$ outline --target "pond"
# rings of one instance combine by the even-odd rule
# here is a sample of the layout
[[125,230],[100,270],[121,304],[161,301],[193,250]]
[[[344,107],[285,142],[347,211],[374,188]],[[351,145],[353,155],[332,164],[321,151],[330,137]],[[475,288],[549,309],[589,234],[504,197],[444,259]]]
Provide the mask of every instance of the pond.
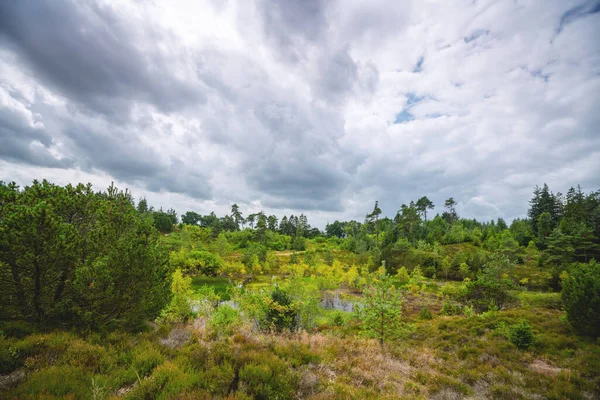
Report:
[[352,312],[355,304],[355,302],[345,299],[340,296],[340,291],[333,292],[323,292],[323,298],[321,302],[322,307],[328,310],[335,310],[347,312]]

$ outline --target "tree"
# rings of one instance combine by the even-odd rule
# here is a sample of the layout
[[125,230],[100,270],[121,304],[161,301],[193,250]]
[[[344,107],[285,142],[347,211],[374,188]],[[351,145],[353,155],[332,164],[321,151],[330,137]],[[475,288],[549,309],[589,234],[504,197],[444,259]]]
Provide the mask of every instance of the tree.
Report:
[[229,232],[233,232],[238,230],[239,228],[235,221],[233,217],[229,215],[225,215],[225,216],[219,219],[219,224],[222,228],[224,230]]
[[458,219],[458,215],[457,215],[455,207],[456,207],[456,203],[454,199],[451,197],[446,200],[445,201],[444,205],[447,209],[448,211],[444,213],[445,216],[448,223],[451,224]]
[[98,328],[135,327],[147,320],[155,318],[170,300],[171,271],[168,262],[168,253],[161,245],[151,217],[136,210],[130,193],[117,190],[112,184],[106,192],[94,193],[89,185],[60,187],[46,182],[34,181],[32,186],[20,190],[17,186],[0,184],[0,290],[0,318],[67,324]]
[[267,223],[268,229],[274,232],[277,230],[278,223],[278,219],[277,216],[273,215],[270,215],[267,219]]
[[509,292],[513,285],[511,280],[507,278],[507,273],[512,267],[512,262],[504,255],[495,253],[490,256],[482,271],[478,274],[477,279],[466,284],[466,291],[465,298],[478,312],[486,311],[491,308],[500,309],[513,300]]
[[199,273],[210,276],[216,276],[222,266],[222,261],[219,257],[212,253],[207,251],[195,250],[191,250],[188,255],[188,259],[186,261],[186,265],[189,273]]
[[173,296],[169,305],[164,312],[167,320],[175,322],[184,322],[192,316],[191,308],[188,299],[192,293],[191,278],[183,275],[180,269],[177,269],[173,274],[171,289]]
[[279,226],[279,230],[281,232],[279,233],[286,234],[288,224],[288,220],[287,216],[284,215],[280,222]]
[[176,211],[172,208],[171,208],[166,211],[166,213],[167,215],[171,221],[172,225],[176,225],[178,223],[178,219]]
[[497,221],[496,226],[497,230],[501,232],[502,231],[508,229],[508,227],[506,223],[503,218],[498,218]]
[[164,234],[169,233],[173,231],[173,222],[171,216],[163,211],[162,208],[160,210],[155,212],[152,214],[154,222],[154,227],[160,232]]
[[151,207],[149,208],[147,201],[145,198],[140,198],[140,199],[137,206],[137,211],[142,214],[146,213],[151,212],[153,211]]
[[416,206],[419,211],[423,216],[424,220],[427,221],[427,210],[431,210],[434,209],[434,205],[432,201],[427,198],[427,196],[423,196],[416,202]]
[[[530,208],[528,211],[529,220],[531,221],[534,233],[539,237],[545,237],[556,227],[562,218],[563,208],[562,195],[559,193],[553,195],[546,183],[541,189],[537,185],[534,189],[533,197],[530,201]],[[547,213],[547,217],[544,217],[544,221],[545,225],[543,226],[544,232],[540,232],[540,218],[543,213]]]
[[258,214],[250,214],[246,219],[246,221],[250,226],[251,229],[254,229],[254,225],[257,215]]
[[446,256],[442,261],[441,267],[445,277],[446,282],[448,279],[448,274],[449,272],[452,268],[452,263],[449,256]]
[[366,222],[372,224],[374,224],[376,233],[377,241],[378,243],[379,239],[379,216],[381,215],[382,211],[379,207],[378,205],[378,201],[376,201],[374,207],[373,211],[366,216]]
[[237,204],[233,204],[231,208],[231,217],[234,219],[237,229],[240,229],[240,226],[244,223],[244,219],[241,212],[239,211],[239,207]]
[[201,215],[197,213],[192,211],[189,211],[182,215],[181,219],[183,224],[190,225],[197,225],[201,220]]
[[259,242],[264,243],[266,238],[265,235],[267,228],[267,218],[263,211],[260,211],[256,216],[256,221],[257,221],[256,225],[257,231],[257,238]]
[[399,225],[400,230],[400,234],[406,238],[410,241],[416,241],[416,237],[414,233],[421,222],[418,212],[418,210],[413,202],[411,201],[409,207],[402,203],[401,210],[397,214],[395,218],[395,222]]
[[380,276],[380,280],[365,290],[363,294],[363,299],[358,312],[363,323],[363,329],[376,338],[382,347],[386,342],[398,338],[404,331],[404,326],[401,320],[402,302],[402,298],[400,290],[395,287],[390,278],[384,274]]
[[328,223],[325,228],[325,233],[326,231],[327,236],[332,237],[342,238],[346,237],[346,233],[344,229],[346,223],[337,220],[330,224]]
[[586,264],[577,264],[569,271],[568,276],[562,283],[562,298],[567,315],[567,319],[571,324],[579,333],[595,337],[600,336],[600,263],[593,260]]
[[306,236],[306,233],[310,230],[310,226],[308,223],[307,217],[303,214],[302,214],[298,217],[296,225],[296,233],[295,231],[296,236]]

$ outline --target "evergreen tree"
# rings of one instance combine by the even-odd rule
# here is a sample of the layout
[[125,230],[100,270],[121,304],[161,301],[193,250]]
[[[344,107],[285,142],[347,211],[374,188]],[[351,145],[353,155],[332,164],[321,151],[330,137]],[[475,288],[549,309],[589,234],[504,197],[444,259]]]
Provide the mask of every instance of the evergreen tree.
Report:
[[239,207],[237,204],[233,204],[231,208],[231,216],[234,220],[234,221],[238,231],[243,224],[244,222],[244,219],[241,212],[240,213]]
[[400,290],[396,288],[387,274],[383,274],[378,281],[364,291],[363,295],[363,300],[358,312],[363,323],[363,329],[376,338],[382,347],[387,342],[398,338],[404,331],[404,325],[401,320],[402,302],[402,296]]
[[427,221],[427,210],[432,210],[434,207],[434,203],[425,196],[423,196],[416,202],[416,206],[419,211],[422,215],[424,220]]

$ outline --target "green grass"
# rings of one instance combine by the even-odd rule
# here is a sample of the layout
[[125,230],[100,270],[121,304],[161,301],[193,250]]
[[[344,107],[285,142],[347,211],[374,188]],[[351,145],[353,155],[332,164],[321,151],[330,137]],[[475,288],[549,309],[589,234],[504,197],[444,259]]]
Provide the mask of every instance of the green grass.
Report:
[[220,295],[222,300],[229,300],[229,291],[233,284],[228,278],[222,277],[196,276],[192,278],[192,289],[196,292],[204,286],[208,286],[213,288],[216,294]]

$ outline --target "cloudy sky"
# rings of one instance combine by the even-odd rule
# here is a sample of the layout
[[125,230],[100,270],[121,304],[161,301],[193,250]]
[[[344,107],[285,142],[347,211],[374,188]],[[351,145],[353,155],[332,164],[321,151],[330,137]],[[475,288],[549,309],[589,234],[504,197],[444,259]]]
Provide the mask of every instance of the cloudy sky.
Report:
[[547,182],[553,190],[565,192],[571,185],[581,184],[586,191],[600,189],[600,1],[542,0],[536,1],[442,0],[284,0],[130,1],[23,0],[0,2],[0,179],[26,185],[38,177],[61,183],[91,182],[99,190],[113,182],[158,206],[224,214],[235,201],[245,214],[262,210],[279,215],[304,212],[312,223],[322,228],[327,221],[352,218],[361,220],[378,199],[385,215],[393,216],[402,204],[426,195],[440,208],[445,198],[455,197],[460,215],[482,219],[524,216],[533,185]]

